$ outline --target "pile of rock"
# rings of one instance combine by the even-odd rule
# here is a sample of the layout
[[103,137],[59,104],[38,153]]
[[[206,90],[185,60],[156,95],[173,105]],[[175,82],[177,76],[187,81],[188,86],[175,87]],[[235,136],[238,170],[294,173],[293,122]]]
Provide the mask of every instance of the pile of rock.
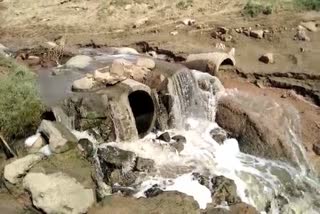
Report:
[[72,86],[73,91],[87,91],[100,86],[111,86],[123,81],[128,78],[135,80],[139,82],[144,82],[147,76],[151,70],[155,68],[155,63],[152,59],[148,58],[143,58],[141,57],[137,59],[136,63],[123,59],[118,59],[114,60],[110,67],[109,66],[95,70],[92,74],[88,74],[84,77],[75,81]]
[[225,27],[218,27],[217,30],[212,33],[211,36],[216,39],[219,39],[225,42],[229,42],[232,41],[233,38],[231,34],[230,36],[230,29],[229,29]]

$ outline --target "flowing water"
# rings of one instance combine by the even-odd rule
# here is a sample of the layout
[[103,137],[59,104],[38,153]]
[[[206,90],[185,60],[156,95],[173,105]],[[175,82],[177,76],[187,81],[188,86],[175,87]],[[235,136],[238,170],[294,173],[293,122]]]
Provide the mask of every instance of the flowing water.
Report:
[[[311,175],[307,169],[307,160],[302,146],[296,134],[299,129],[289,130],[293,153],[297,156],[298,168],[283,162],[264,159],[240,152],[238,142],[234,139],[228,139],[221,145],[212,139],[210,131],[218,126],[215,122],[216,99],[219,95],[212,84],[214,78],[209,75],[194,71],[189,72],[181,71],[172,76],[169,80],[168,91],[175,98],[172,113],[174,128],[167,130],[171,136],[182,135],[187,138],[182,152],[173,151],[169,145],[155,139],[158,134],[152,133],[141,139],[130,142],[109,143],[125,150],[133,151],[140,157],[152,159],[155,161],[157,172],[145,177],[141,178],[135,187],[139,190],[135,197],[144,197],[144,191],[156,184],[165,191],[175,190],[183,192],[194,197],[203,210],[212,200],[210,190],[206,187],[201,185],[193,177],[192,173],[196,172],[206,176],[213,176],[222,175],[235,181],[238,194],[243,201],[256,207],[260,212],[297,214],[302,213],[320,213],[320,187],[319,180]],[[210,87],[205,90],[199,87],[200,80]],[[72,76],[68,80],[70,84],[76,77]],[[110,60],[104,57],[100,56],[101,60]],[[99,184],[103,185],[102,179]]]
[[198,201],[200,208],[205,208],[207,203],[212,202],[210,190],[193,179],[192,173],[196,172],[207,176],[222,175],[235,181],[238,193],[242,200],[256,207],[260,212],[277,213],[319,213],[320,185],[318,180],[310,175],[306,169],[306,161],[303,149],[293,130],[289,130],[291,134],[293,152],[299,156],[299,167],[295,168],[287,163],[260,158],[240,152],[238,142],[234,139],[227,139],[221,146],[210,137],[210,131],[218,126],[214,121],[215,110],[217,95],[213,95],[213,87],[206,91],[199,89],[197,82],[202,74],[193,70],[193,72],[181,72],[171,78],[169,82],[169,92],[174,95],[175,99],[172,113],[175,121],[175,128],[167,131],[173,136],[178,134],[185,136],[187,140],[183,151],[179,154],[155,139],[157,134],[152,133],[142,139],[128,143],[115,143],[119,148],[132,151],[142,157],[156,160],[157,173],[142,180],[138,186],[140,190],[135,197],[144,197],[144,191],[156,184],[165,191],[176,190],[192,196]]

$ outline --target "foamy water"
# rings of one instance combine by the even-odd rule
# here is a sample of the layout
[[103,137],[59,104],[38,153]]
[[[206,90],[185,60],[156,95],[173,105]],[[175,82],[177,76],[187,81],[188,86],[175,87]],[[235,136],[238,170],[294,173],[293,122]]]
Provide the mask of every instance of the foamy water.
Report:
[[[175,190],[186,194],[193,197],[198,203],[203,210],[207,204],[211,202],[211,195],[208,188],[199,184],[197,180],[193,178],[192,173],[195,172],[206,175],[217,176],[222,175],[235,181],[237,188],[237,192],[242,201],[250,204],[256,207],[260,212],[264,211],[267,204],[271,203],[271,213],[291,213],[290,209],[298,213],[316,213],[319,208],[314,206],[315,200],[319,200],[320,191],[320,186],[318,182],[310,178],[302,171],[282,162],[268,160],[245,154],[240,152],[237,140],[233,139],[227,139],[221,146],[211,138],[210,133],[212,129],[217,127],[217,124],[211,122],[198,120],[192,118],[187,120],[189,130],[168,130],[171,135],[180,134],[186,137],[187,141],[182,152],[180,154],[174,151],[165,143],[155,139],[156,135],[152,133],[140,140],[132,142],[112,143],[111,144],[125,150],[133,151],[139,156],[146,158],[153,159],[156,164],[157,174],[149,177],[140,183],[140,190],[136,197],[144,197],[144,192],[156,184],[164,191],[171,191]],[[288,200],[289,204],[285,206],[287,212],[282,211],[274,199],[276,195],[280,195]],[[290,190],[291,187],[296,190]]]

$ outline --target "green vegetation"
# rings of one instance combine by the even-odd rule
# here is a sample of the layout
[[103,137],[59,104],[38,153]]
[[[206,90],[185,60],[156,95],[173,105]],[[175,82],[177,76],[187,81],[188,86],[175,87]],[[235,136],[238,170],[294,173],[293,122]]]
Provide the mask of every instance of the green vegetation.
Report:
[[29,70],[23,66],[19,65],[10,59],[0,56],[0,69],[5,68],[9,74],[2,75],[0,78],[0,132],[8,139],[24,137],[34,133],[39,125],[44,108],[41,103],[36,84],[35,75]]
[[298,8],[305,10],[315,10],[319,11],[320,9],[320,0],[295,0],[296,2],[296,6],[297,4]]
[[273,12],[273,4],[264,4],[264,3],[251,0],[249,0],[242,11],[244,15],[248,16],[255,17],[261,14],[269,15],[270,14]]
[[246,16],[255,17],[261,14],[269,15],[269,14],[273,13],[273,11],[277,9],[284,10],[316,10],[320,11],[320,0],[292,0],[288,1],[278,0],[271,0],[267,1],[261,0],[248,0],[242,11],[242,14]]
[[188,8],[193,6],[193,0],[183,0],[179,1],[176,5],[177,8],[181,10],[185,10],[188,9]]

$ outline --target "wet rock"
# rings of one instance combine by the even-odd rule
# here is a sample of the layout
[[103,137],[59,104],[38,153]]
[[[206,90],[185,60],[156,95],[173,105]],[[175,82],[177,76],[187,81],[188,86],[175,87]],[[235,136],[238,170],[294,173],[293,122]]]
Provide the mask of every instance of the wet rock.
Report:
[[196,173],[192,173],[192,175],[194,178],[196,180],[202,185],[208,188],[209,189],[213,188],[211,186],[211,182],[209,177],[202,175],[199,173],[194,172]]
[[72,85],[72,90],[75,91],[87,91],[93,88],[93,87],[95,83],[94,79],[90,77],[84,77],[80,79],[74,81]]
[[182,150],[183,152],[184,146],[184,145],[186,142],[186,138],[184,136],[180,135],[175,135],[177,136],[172,137],[172,140],[176,141],[170,144],[170,145],[178,151],[179,154]]
[[142,157],[137,157],[136,164],[136,170],[143,172],[149,172],[153,170],[154,168],[154,164],[155,164],[153,160],[149,159],[141,158]]
[[297,111],[292,106],[283,104],[277,104],[274,100],[263,97],[256,96],[252,97],[238,92],[237,95],[224,97],[219,100],[216,117],[217,124],[230,133],[235,138],[238,140],[240,149],[242,152],[251,154],[260,157],[276,160],[281,160],[290,161],[295,164],[297,162],[292,146],[289,130],[298,130],[297,124],[300,124]]
[[112,166],[119,169],[124,169],[128,171],[134,168],[136,158],[136,154],[132,152],[123,150],[116,147],[110,146],[106,146],[98,149],[98,155],[101,161],[106,163],[110,166]]
[[98,142],[109,142],[114,141],[116,137],[115,134],[114,125],[111,116],[110,104],[108,96],[104,94],[100,94],[91,92],[93,93],[84,93],[78,94],[66,99],[61,107],[66,114],[69,119],[70,117],[72,121],[71,123],[73,127],[71,128],[81,131],[86,131],[90,134],[95,137]]
[[45,139],[42,137],[40,133],[37,134],[26,139],[25,144],[27,150],[29,154],[35,153],[39,152],[39,151],[46,143]]
[[210,134],[213,139],[219,144],[221,145],[227,138],[227,132],[221,128],[219,127],[217,128],[216,128],[210,131]]
[[22,158],[14,160],[14,161],[6,165],[4,169],[4,175],[3,173],[4,178],[12,184],[16,184],[22,176],[26,174],[28,170],[34,166],[37,163],[42,160],[43,156],[42,154],[31,154]]
[[121,196],[129,197],[127,196],[133,196],[136,192],[133,188],[129,187],[126,187],[115,185],[112,188],[112,194],[119,194],[120,192]]
[[313,146],[313,150],[316,155],[320,156],[320,143],[315,144]]
[[209,205],[205,211],[204,210],[203,214],[259,214],[259,212],[253,207],[252,206],[242,202],[230,206],[227,208],[218,208],[212,205]]
[[23,183],[24,188],[30,192],[34,206],[42,210],[47,213],[63,213],[67,214],[72,213],[86,213],[91,206],[95,203],[94,191],[91,189],[86,189],[75,179],[65,174],[61,173],[55,173],[46,175],[42,173],[28,173],[26,177],[24,178]]
[[193,199],[193,197],[187,196],[181,193],[175,192],[164,192],[156,197],[136,199],[132,197],[123,197],[115,195],[110,198],[106,199],[102,202],[100,206],[93,207],[89,212],[89,214],[119,213],[119,214],[132,213],[160,213],[189,214],[199,214],[199,207],[197,203]]
[[79,55],[75,56],[68,60],[66,64],[66,67],[70,68],[74,68],[83,69],[90,65],[90,63],[91,63],[93,59],[89,56],[83,55]]
[[302,22],[301,25],[302,26],[308,30],[312,32],[317,32],[318,30],[317,23],[313,21],[310,21],[306,22]]
[[236,204],[237,203],[241,202],[241,201],[237,194],[237,189],[236,185],[234,181],[223,176],[216,176],[218,177],[213,177],[211,180],[212,185],[211,190],[212,188],[212,193],[213,203],[219,205],[224,201],[228,203],[228,205]]
[[149,58],[145,58],[139,57],[137,60],[136,65],[142,67],[149,69],[151,69],[151,70],[155,68],[156,65],[154,60],[153,60]]
[[43,120],[40,125],[38,131],[41,133],[48,139],[49,145],[50,150],[55,153],[61,153],[69,150],[75,147],[77,142],[77,138],[64,126],[61,123],[44,120]]
[[186,138],[184,136],[180,135],[176,135],[172,137],[172,140],[176,141],[178,143],[184,143],[182,144],[186,143]]
[[78,141],[78,147],[80,147],[80,150],[86,158],[92,158],[94,156],[95,152],[94,145],[89,139],[83,138]]
[[298,29],[297,34],[296,32],[295,39],[297,39],[303,41],[311,41],[310,37],[308,36],[305,29],[300,29],[302,28]]
[[136,166],[136,157],[135,153],[110,146],[99,148],[97,153],[99,158],[101,167],[104,174],[104,179],[108,185],[114,186],[114,184],[118,184],[122,186],[128,186],[134,183],[137,177],[137,172],[133,172]]
[[164,191],[160,189],[158,185],[154,185],[149,189],[144,192],[144,193],[147,198],[154,197],[158,196],[159,195],[164,192]]
[[161,140],[165,142],[170,142],[171,140],[170,134],[167,132],[165,132],[156,138],[159,140]]
[[101,69],[95,70],[93,76],[94,80],[101,83],[108,85],[114,85],[126,79],[126,77],[125,76],[121,76],[116,74],[111,74],[108,69],[103,68]]
[[250,36],[254,38],[261,39],[263,38],[264,32],[263,30],[254,30],[250,31]]
[[273,53],[267,53],[263,55],[259,58],[259,62],[260,61],[266,64],[271,64],[275,63]]

